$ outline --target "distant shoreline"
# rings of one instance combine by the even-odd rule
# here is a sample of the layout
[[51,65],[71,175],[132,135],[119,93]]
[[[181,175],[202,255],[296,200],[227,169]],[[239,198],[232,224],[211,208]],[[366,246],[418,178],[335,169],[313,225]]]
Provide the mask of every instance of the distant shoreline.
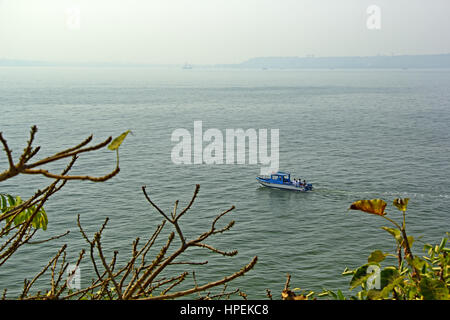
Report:
[[[264,70],[275,69],[445,69],[450,68],[450,53],[448,54],[412,55],[393,55],[387,56],[383,55],[371,56],[327,57],[256,57],[237,64],[206,64],[198,65],[192,64],[192,69],[260,69]],[[163,64],[117,63],[101,63],[91,62],[85,63],[63,62],[55,62],[9,59],[0,59],[0,67],[78,67],[115,68],[143,67],[152,68],[182,68],[184,64]]]

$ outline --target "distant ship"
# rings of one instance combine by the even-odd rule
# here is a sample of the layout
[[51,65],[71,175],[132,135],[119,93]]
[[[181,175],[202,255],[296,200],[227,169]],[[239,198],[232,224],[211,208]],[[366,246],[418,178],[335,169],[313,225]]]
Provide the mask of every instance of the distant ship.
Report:
[[183,65],[182,69],[192,69],[192,65],[187,63],[187,62]]

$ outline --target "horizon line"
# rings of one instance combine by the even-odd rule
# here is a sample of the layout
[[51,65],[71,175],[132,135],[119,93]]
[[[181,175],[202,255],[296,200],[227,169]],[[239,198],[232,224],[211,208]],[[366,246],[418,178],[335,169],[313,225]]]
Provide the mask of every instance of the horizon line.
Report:
[[[366,58],[382,58],[419,57],[450,56],[450,52],[445,53],[415,54],[393,54],[359,55],[333,56],[321,56],[310,54],[303,56],[257,56],[249,58],[238,63],[190,63],[186,62],[182,63],[161,63],[139,62],[124,62],[114,61],[110,62],[90,61],[53,61],[10,58],[0,58],[0,66],[56,66],[60,67],[65,66],[87,66],[91,67],[100,66],[145,67],[178,67],[186,65],[202,67],[235,66],[242,66],[247,62],[258,59],[333,59]],[[11,63],[11,65],[5,65],[2,63]]]

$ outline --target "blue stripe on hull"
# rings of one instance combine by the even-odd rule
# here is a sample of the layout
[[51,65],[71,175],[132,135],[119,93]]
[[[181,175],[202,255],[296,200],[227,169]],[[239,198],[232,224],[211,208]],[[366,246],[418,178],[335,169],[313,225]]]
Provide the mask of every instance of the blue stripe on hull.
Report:
[[303,192],[307,192],[308,190],[303,189],[305,188],[300,188],[292,186],[287,186],[280,184],[281,185],[272,184],[258,180],[261,185],[264,186],[271,188],[273,188],[283,190],[291,190]]

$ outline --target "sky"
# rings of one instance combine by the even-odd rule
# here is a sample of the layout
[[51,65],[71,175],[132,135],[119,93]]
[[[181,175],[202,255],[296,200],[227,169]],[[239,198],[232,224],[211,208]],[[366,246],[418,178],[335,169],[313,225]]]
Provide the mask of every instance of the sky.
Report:
[[90,62],[168,64],[220,64],[239,63],[254,57],[283,56],[355,56],[450,53],[450,0],[225,0],[0,0],[0,59],[13,59],[64,62]]

